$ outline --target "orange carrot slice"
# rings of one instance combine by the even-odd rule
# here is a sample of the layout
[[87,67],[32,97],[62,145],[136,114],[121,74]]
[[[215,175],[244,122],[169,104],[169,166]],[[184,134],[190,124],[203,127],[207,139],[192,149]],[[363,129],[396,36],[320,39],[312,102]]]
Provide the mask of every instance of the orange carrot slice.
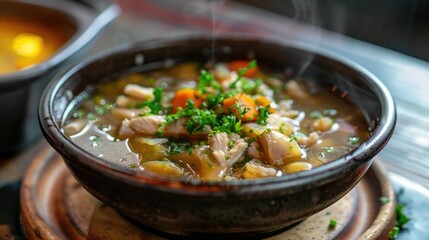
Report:
[[[245,60],[235,60],[228,63],[228,66],[231,71],[236,71],[241,68],[246,68],[250,62],[251,61]],[[255,77],[259,70],[258,66],[255,66],[255,67],[246,71],[243,76],[250,78],[251,78]]]
[[[246,113],[241,118],[242,122],[248,122],[255,121],[258,116],[258,112],[256,108],[256,105],[252,98],[248,95],[241,93],[232,97],[225,99],[222,104],[223,108],[230,109],[228,110],[232,111],[237,118],[240,118],[239,110],[244,111],[245,109]],[[237,107],[237,102],[239,107],[238,109]]]
[[192,89],[181,89],[176,92],[176,93],[174,97],[171,101],[172,107],[172,113],[176,113],[179,107],[183,109],[184,109],[189,99],[193,100],[194,104],[196,108],[199,108],[203,101],[203,99],[199,97],[196,90]]

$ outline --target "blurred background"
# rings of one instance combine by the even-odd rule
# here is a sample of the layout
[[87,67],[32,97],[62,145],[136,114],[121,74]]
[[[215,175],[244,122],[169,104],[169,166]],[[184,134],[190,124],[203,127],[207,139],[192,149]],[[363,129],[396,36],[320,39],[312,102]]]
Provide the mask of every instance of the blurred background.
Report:
[[296,20],[297,21],[310,24],[384,47],[418,58],[429,61],[429,1],[425,0],[361,0],[357,1],[353,0],[286,0],[282,1],[276,0],[234,0],[242,3],[267,10]]

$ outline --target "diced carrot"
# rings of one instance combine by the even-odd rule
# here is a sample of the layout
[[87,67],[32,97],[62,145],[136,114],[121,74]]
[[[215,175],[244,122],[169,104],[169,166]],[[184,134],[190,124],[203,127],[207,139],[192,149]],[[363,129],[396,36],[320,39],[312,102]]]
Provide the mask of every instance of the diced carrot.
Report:
[[[269,106],[271,103],[269,99],[263,96],[260,96],[256,97],[254,101],[255,101],[256,106],[265,107]],[[273,113],[276,111],[271,107],[270,106],[269,113]]]
[[[222,104],[223,108],[229,109],[231,111],[239,118],[240,117],[239,110],[243,111],[247,112],[242,116],[241,120],[244,122],[248,122],[255,121],[258,116],[258,112],[256,108],[256,105],[252,98],[245,94],[241,93],[232,97],[225,99]],[[239,109],[237,107],[236,103],[237,104],[238,102]]]
[[257,106],[268,107],[266,106],[270,105],[270,100],[267,98],[263,96],[259,96],[255,98],[255,103]]
[[[228,63],[228,66],[231,71],[236,71],[241,68],[246,68],[250,62],[251,61],[245,60],[235,60]],[[259,70],[258,66],[255,66],[255,67],[246,71],[243,76],[250,78],[251,78],[255,77]]]
[[176,113],[179,107],[184,108],[189,99],[193,100],[194,104],[196,108],[199,108],[203,101],[203,99],[199,97],[197,91],[193,89],[181,89],[176,92],[176,93],[174,97],[171,101],[172,107],[172,113]]

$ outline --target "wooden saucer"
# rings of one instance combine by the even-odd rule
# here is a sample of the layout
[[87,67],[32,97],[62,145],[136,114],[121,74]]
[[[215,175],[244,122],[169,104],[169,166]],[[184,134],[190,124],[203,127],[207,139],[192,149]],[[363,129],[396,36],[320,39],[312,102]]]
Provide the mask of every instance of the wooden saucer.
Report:
[[[157,233],[146,228],[137,225],[111,208],[105,205],[86,192],[75,180],[64,165],[60,156],[49,146],[40,151],[29,168],[24,177],[21,190],[21,209],[23,230],[27,238],[32,239],[147,239],[151,240],[160,239],[166,239],[165,235]],[[385,172],[377,159],[360,182],[353,190],[335,204],[289,229],[268,238],[272,240],[299,239],[373,239],[387,238],[387,234],[394,226],[394,213],[395,207],[394,192]],[[392,200],[383,206],[378,199],[383,196]],[[335,220],[337,223],[335,228],[329,227],[330,220]]]

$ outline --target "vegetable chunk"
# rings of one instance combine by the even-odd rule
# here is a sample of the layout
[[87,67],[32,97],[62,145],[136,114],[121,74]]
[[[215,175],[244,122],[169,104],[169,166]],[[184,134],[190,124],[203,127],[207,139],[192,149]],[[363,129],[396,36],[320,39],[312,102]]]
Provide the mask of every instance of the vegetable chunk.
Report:
[[290,162],[296,161],[301,159],[302,153],[300,148],[296,141],[292,140],[284,135],[280,133],[275,131],[269,132],[264,132],[260,138],[260,142],[264,151],[265,156],[268,163],[276,166],[280,166]]

